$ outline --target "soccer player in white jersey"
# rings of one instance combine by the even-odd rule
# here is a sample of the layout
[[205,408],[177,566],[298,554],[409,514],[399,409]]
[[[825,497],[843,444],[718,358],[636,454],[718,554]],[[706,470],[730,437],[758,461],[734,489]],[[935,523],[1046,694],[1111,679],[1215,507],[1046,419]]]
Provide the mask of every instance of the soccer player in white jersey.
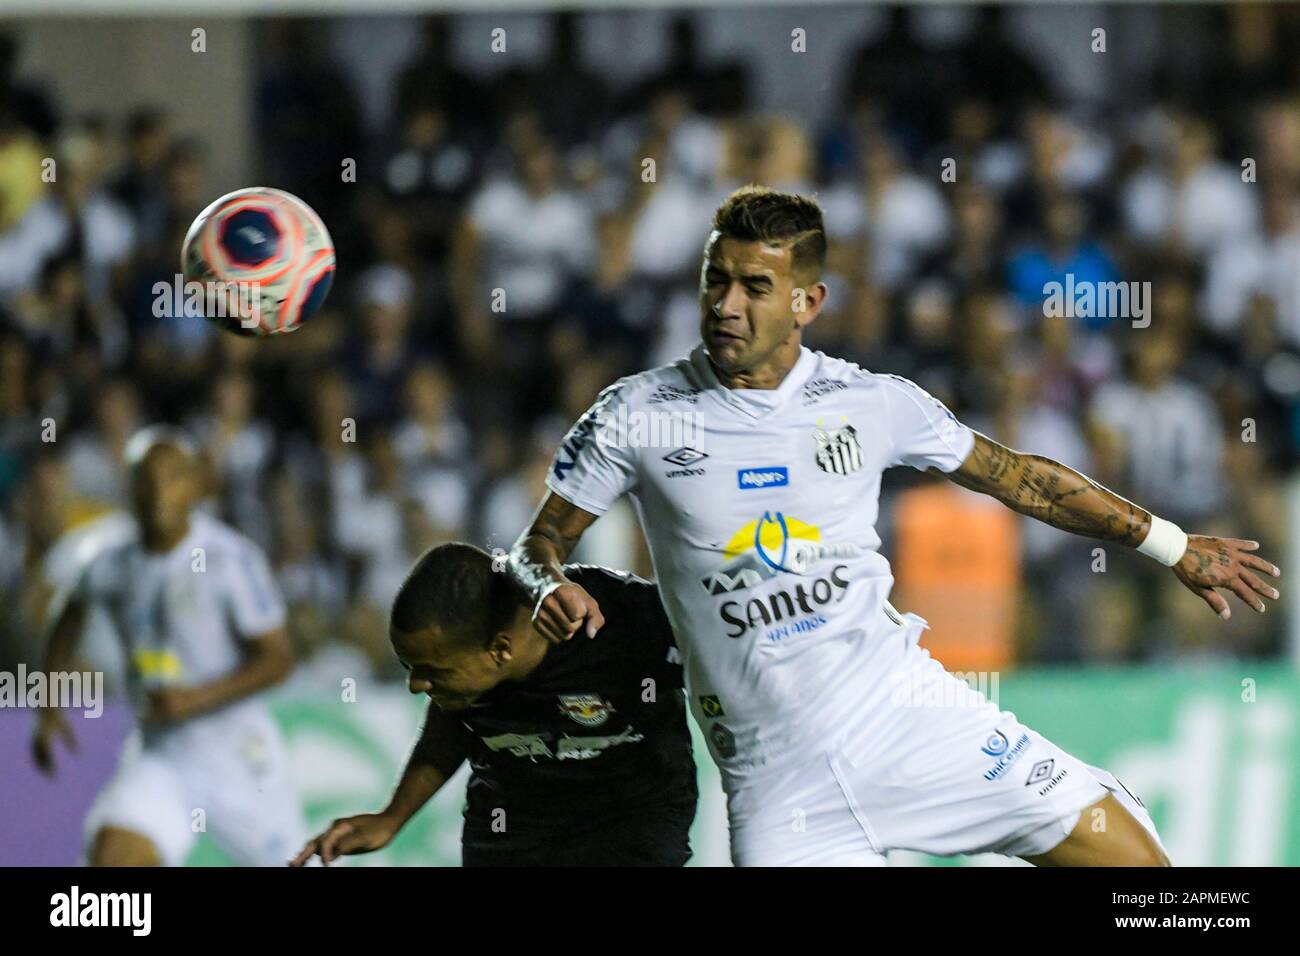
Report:
[[[128,687],[139,721],[113,777],[98,797],[85,821],[86,861],[93,865],[182,865],[203,829],[237,865],[285,865],[306,836],[305,821],[289,780],[285,747],[260,692],[285,679],[294,662],[285,627],[286,611],[267,562],[259,548],[236,530],[194,508],[201,488],[194,449],[182,432],[155,426],[135,434],[126,447],[137,532],[105,548],[90,559],[56,615],[46,662],[47,673],[68,669],[89,606],[105,606],[120,637],[127,661]],[[52,773],[55,739],[72,743],[71,731],[56,709],[42,711],[33,745],[38,764]]]
[[[806,197],[750,186],[734,192],[717,211],[705,246],[700,288],[702,342],[686,359],[616,381],[567,435],[556,456],[539,513],[512,550],[511,567],[536,600],[535,625],[551,640],[596,634],[604,620],[594,599],[562,574],[561,565],[587,527],[622,495],[631,495],[648,542],[665,606],[683,655],[690,703],[721,772],[728,800],[733,860],[739,865],[883,864],[886,851],[897,848],[942,855],[993,851],[1044,865],[1169,865],[1146,809],[1112,776],[1077,760],[949,674],[917,644],[924,619],[897,613],[887,602],[893,579],[875,530],[882,471],[898,464],[934,472],[1056,527],[1140,550],[1163,563],[1222,618],[1231,613],[1222,588],[1260,612],[1277,591],[1259,577],[1279,571],[1253,552],[1256,542],[1187,534],[1062,464],[1007,448],[971,430],[916,384],[801,347],[801,333],[826,302],[821,209]],[[671,412],[697,430],[677,448],[647,447],[655,413]]]

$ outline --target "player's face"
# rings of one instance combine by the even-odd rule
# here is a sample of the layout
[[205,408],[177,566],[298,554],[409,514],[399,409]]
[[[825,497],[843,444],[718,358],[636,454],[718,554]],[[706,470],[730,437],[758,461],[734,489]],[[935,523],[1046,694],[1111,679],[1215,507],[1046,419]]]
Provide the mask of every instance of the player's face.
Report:
[[399,659],[408,672],[408,686],[411,692],[426,694],[441,711],[452,712],[463,710],[472,705],[476,699],[496,686],[503,677],[500,667],[485,650],[460,646],[456,642],[442,638],[435,626],[409,634],[391,630],[390,637]]
[[734,374],[752,369],[764,362],[803,325],[795,308],[797,283],[791,271],[791,250],[756,241],[743,241],[728,237],[720,237],[714,232],[707,243],[700,281],[701,336],[711,359],[723,371]]
[[169,539],[182,534],[186,527],[189,514],[197,498],[197,470],[184,453],[168,445],[156,445],[133,470],[131,476],[131,492],[135,515],[147,537]]

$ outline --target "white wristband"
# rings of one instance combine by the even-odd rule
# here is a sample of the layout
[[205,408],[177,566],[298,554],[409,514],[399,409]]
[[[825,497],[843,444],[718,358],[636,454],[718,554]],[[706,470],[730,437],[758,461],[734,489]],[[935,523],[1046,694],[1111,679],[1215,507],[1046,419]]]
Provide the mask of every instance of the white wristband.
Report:
[[1141,553],[1151,557],[1167,566],[1173,566],[1181,559],[1187,549],[1188,537],[1176,524],[1153,515],[1151,517],[1151,526],[1146,536],[1137,549]]

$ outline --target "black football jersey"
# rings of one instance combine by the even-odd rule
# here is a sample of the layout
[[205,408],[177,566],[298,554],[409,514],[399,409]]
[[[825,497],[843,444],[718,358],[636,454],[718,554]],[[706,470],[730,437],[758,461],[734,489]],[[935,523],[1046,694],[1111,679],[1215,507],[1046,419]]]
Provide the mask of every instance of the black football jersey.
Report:
[[557,831],[597,833],[602,824],[620,823],[648,815],[693,813],[698,796],[683,689],[683,671],[671,629],[654,584],[631,574],[576,563],[565,567],[566,576],[587,590],[597,602],[606,621],[594,639],[581,630],[566,642],[550,645],[543,659],[525,679],[499,685],[457,716],[469,733],[468,750],[472,771],[467,793],[465,840],[511,834],[521,840]]

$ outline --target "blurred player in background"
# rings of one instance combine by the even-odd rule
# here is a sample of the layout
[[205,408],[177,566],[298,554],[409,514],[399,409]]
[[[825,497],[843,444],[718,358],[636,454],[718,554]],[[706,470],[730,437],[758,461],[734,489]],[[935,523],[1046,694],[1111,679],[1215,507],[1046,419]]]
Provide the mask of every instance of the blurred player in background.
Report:
[[[888,602],[893,577],[875,529],[883,470],[901,464],[934,472],[1060,529],[1135,548],[1161,561],[1222,618],[1230,613],[1220,587],[1259,611],[1279,593],[1256,575],[1280,573],[1245,540],[1189,535],[1057,462],[1007,448],[960,423],[946,407],[908,379],[872,372],[803,347],[800,335],[825,304],[825,237],[820,206],[802,196],[751,185],[733,192],[716,212],[699,277],[701,342],[685,360],[620,380],[605,390],[563,441],[548,480],[550,494],[512,553],[512,566],[534,598],[538,626],[551,640],[566,640],[582,627],[590,637],[601,627],[600,600],[565,575],[561,564],[587,527],[625,493],[635,498],[669,617],[680,636],[694,715],[704,730],[727,789],[733,859],[739,865],[884,864],[888,849],[909,849],[943,856],[991,851],[1045,865],[1168,865],[1146,809],[1112,776],[1083,764],[950,675],[917,644],[924,620],[895,612]],[[634,438],[637,421],[673,411],[692,418],[699,437],[668,454]]]
[[[137,533],[94,554],[57,611],[44,667],[50,673],[68,670],[89,608],[97,603],[108,610],[126,652],[129,691],[137,710],[139,727],[128,741],[116,773],[94,803],[85,823],[86,857],[91,865],[182,865],[202,830],[238,865],[284,865],[306,834],[305,822],[289,781],[284,744],[260,693],[283,680],[293,668],[293,655],[285,630],[285,609],[264,555],[251,541],[225,524],[195,509],[202,485],[195,449],[184,434],[164,426],[137,431],[125,448]],[[34,741],[35,760],[48,772],[53,772],[56,739],[73,744],[71,731],[57,709],[45,709],[39,719]]]
[[549,643],[533,626],[531,601],[506,569],[485,552],[468,544],[452,543],[431,549],[417,561],[394,602],[389,629],[393,646],[409,674],[409,689],[431,699],[425,726],[387,809],[339,820],[305,846],[293,863],[299,866],[318,853],[326,865],[338,856],[382,849],[468,758],[471,764],[462,844],[464,865],[683,865],[690,859],[689,833],[698,797],[677,647],[654,585],[635,576],[590,565],[568,565],[564,572],[598,598],[607,617],[600,642]]

